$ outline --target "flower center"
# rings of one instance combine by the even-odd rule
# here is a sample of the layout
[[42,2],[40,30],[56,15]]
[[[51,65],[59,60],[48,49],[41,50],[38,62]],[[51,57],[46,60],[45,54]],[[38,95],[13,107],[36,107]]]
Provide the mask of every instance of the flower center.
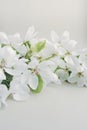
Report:
[[5,66],[5,60],[3,58],[0,63],[0,68],[2,68],[2,70]]
[[79,72],[76,74],[80,77],[84,76],[83,73],[84,72]]

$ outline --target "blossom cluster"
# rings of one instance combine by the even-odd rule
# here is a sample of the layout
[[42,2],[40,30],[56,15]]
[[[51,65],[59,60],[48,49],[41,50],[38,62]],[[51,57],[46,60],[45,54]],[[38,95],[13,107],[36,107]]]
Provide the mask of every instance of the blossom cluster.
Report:
[[79,51],[75,51],[75,47],[77,43],[76,41],[70,39],[70,35],[68,31],[64,31],[63,35],[60,38],[55,31],[51,31],[51,40],[44,39],[38,38],[37,33],[34,27],[32,26],[31,28],[30,26],[24,38],[21,38],[20,34],[18,33],[17,33],[13,35],[7,35],[3,32],[0,32],[0,105],[3,106],[7,106],[7,102],[6,101],[9,96],[11,96],[14,100],[18,101],[22,101],[27,99],[29,96],[29,92],[36,93],[40,93],[42,89],[50,83],[54,83],[58,85],[60,85],[65,82],[71,83],[72,84],[76,84],[80,87],[87,86],[87,50],[85,49]]

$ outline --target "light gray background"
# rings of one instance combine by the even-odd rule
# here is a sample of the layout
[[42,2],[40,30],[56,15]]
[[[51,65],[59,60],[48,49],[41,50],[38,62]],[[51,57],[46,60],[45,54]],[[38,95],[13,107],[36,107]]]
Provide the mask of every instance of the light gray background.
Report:
[[58,34],[62,34],[63,31],[67,29],[68,30],[70,31],[71,35],[72,38],[78,41],[78,43],[85,44],[86,44],[87,39],[86,37],[87,33],[87,29],[86,25],[87,21],[86,17],[87,11],[86,9],[87,5],[87,1],[85,0],[0,0],[0,31],[4,31],[9,34],[12,34],[16,32],[20,32],[23,35],[26,31],[29,26],[34,25],[39,32],[40,32],[39,36],[46,37],[50,38],[49,37],[50,32],[53,28]]
[[7,110],[0,110],[0,129],[3,130],[87,130],[87,88],[79,88],[75,86],[66,85],[62,86],[59,87],[59,86],[50,85],[42,91],[43,92],[38,95],[30,95],[29,99],[25,102],[15,102],[11,100],[8,100],[8,108],[5,109]]
[[[14,102],[12,100],[8,101],[9,107],[5,110],[0,110],[0,130],[87,130],[87,88],[82,88],[72,87],[65,85],[60,87],[58,86],[51,86],[49,85],[48,87],[44,89],[42,93],[39,95],[31,95],[28,101],[20,103]],[[28,26],[35,25],[36,29],[40,32],[39,36],[46,37],[50,38],[49,37],[50,32],[53,28],[57,33],[61,34],[65,29],[69,30],[71,34],[71,38],[72,38],[78,41],[78,46],[86,46],[87,39],[86,34],[87,36],[87,17],[87,13],[86,15],[87,9],[87,0],[0,0],[0,31],[4,31],[8,34],[12,34],[16,32],[20,32],[23,36],[26,31],[28,27]]]

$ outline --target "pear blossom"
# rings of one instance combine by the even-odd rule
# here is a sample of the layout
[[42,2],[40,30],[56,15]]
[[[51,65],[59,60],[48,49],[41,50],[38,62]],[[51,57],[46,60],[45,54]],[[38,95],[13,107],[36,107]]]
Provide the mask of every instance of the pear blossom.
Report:
[[51,37],[54,44],[55,45],[58,47],[59,53],[60,55],[64,55],[65,54],[70,53],[74,54],[76,52],[73,52],[73,47],[74,49],[77,43],[75,40],[70,40],[70,33],[68,31],[64,31],[64,32],[61,38],[59,38],[59,37],[55,31],[51,31]]
[[71,66],[72,66],[71,73],[68,79],[69,82],[72,83],[78,83],[76,84],[80,87],[87,86],[87,67],[85,67],[85,65],[80,63],[78,60],[75,60]]
[[[49,84],[51,82],[58,82],[60,85],[60,81],[57,76],[57,75],[52,72],[53,67],[51,67],[55,65],[54,64],[52,61],[47,61],[39,62],[35,57],[34,60],[33,58],[28,66],[30,71],[29,72],[29,81],[28,79],[29,83],[30,84],[34,84],[30,86],[33,86],[35,89],[37,86],[38,82],[37,78],[37,74],[40,74],[42,78],[44,81],[45,85]],[[31,83],[32,82],[34,83]],[[34,86],[35,85],[35,87]]]
[[68,50],[70,50],[74,47],[76,47],[74,46],[78,43],[76,41],[72,40],[70,40],[70,33],[68,31],[64,31],[64,32],[61,38],[59,38],[59,37],[55,31],[51,31],[51,33],[52,41],[58,45],[62,46],[63,47]]
[[[46,61],[40,62],[35,58],[33,58],[29,64],[28,67],[30,71],[30,74],[33,76],[30,76],[35,78],[36,76],[34,75],[39,74],[40,74],[42,78],[43,79],[45,84],[48,84],[50,82],[57,82],[58,80],[60,84],[60,81],[58,79],[57,75],[52,72],[54,69],[54,63],[51,61]],[[37,82],[36,85],[37,87]]]
[[6,33],[2,32],[0,32],[0,43],[2,47],[3,45],[7,46],[5,45],[10,46],[15,49],[16,52],[21,54],[21,55],[25,54],[26,50],[26,48],[22,43],[22,39],[19,33],[17,33],[13,35],[7,35]]
[[1,73],[0,74],[2,78],[5,78],[4,73],[4,71],[8,72],[10,74],[14,75],[15,74],[19,74],[19,71],[21,74],[26,67],[25,60],[21,59],[23,60],[20,59],[19,61],[19,56],[15,54],[17,53],[9,46],[4,46],[6,47],[0,48],[0,62],[1,60],[0,65],[0,69]]

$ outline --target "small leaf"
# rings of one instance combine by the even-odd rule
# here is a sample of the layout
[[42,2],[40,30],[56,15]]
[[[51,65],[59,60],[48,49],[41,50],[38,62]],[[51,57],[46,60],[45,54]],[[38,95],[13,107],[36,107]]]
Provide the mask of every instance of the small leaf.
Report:
[[4,72],[6,76],[6,80],[4,80],[0,83],[6,85],[9,90],[10,87],[10,83],[12,80],[13,76],[9,74],[6,72]]
[[45,40],[43,41],[38,42],[35,46],[32,47],[32,51],[35,52],[39,52],[43,49],[45,48],[46,42]]
[[1,42],[1,47],[8,46],[6,44],[2,43]]
[[43,87],[43,81],[42,77],[38,74],[37,73],[38,81],[38,85],[36,89],[32,89],[29,85],[31,91],[35,93],[40,93]]

